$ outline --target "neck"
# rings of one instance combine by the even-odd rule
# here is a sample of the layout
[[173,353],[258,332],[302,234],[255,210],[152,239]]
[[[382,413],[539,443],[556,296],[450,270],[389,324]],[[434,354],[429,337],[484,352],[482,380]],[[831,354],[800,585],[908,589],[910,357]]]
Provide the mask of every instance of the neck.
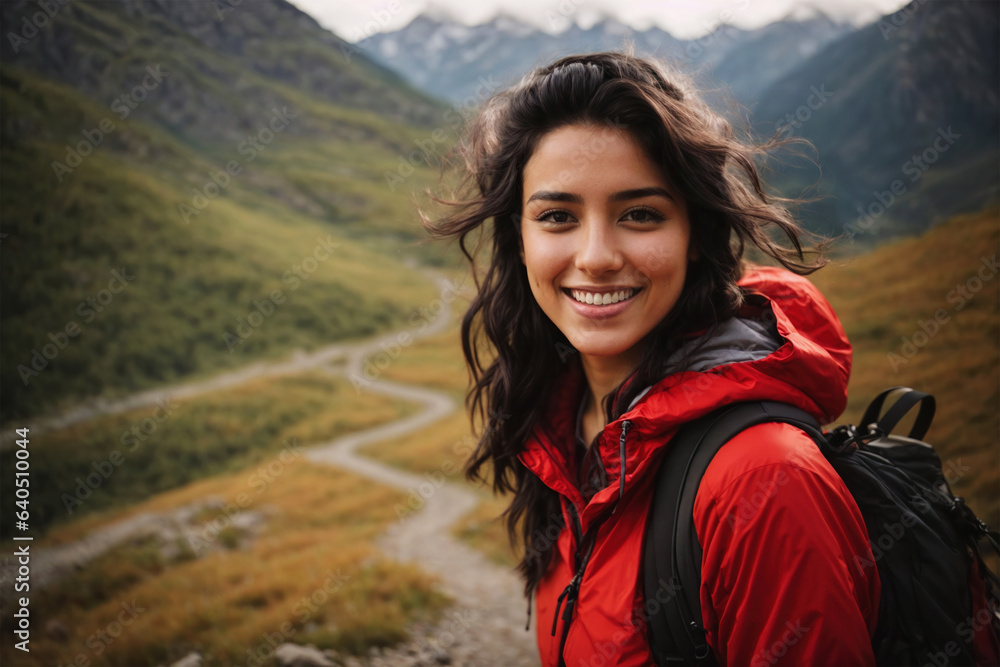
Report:
[[607,424],[606,414],[602,406],[603,399],[613,391],[629,374],[636,367],[632,360],[619,357],[600,357],[581,355],[582,366],[589,388],[585,413],[590,416],[590,421],[602,428]]

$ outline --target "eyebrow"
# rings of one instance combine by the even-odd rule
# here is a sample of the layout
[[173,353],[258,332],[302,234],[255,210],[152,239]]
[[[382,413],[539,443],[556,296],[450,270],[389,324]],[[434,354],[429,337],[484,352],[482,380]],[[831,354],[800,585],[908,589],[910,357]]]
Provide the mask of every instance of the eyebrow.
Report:
[[[609,202],[620,202],[654,196],[658,196],[673,201],[674,197],[666,190],[660,187],[645,187],[621,191],[613,194],[609,198]],[[554,191],[537,191],[530,196],[526,203],[539,200],[566,202],[582,204],[584,199],[577,194]]]

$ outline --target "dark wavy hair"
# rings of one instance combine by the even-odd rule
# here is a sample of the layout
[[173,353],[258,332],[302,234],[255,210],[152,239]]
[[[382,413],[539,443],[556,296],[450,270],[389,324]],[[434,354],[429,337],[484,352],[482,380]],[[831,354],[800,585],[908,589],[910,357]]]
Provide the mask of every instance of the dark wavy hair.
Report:
[[[786,207],[790,201],[766,193],[755,160],[782,143],[776,138],[758,145],[737,139],[731,125],[699,99],[680,75],[669,75],[662,65],[627,54],[607,52],[566,57],[530,73],[518,84],[489,98],[469,125],[456,149],[461,180],[450,198],[431,197],[447,211],[437,218],[423,214],[424,225],[435,237],[456,238],[471,264],[478,291],[462,321],[461,340],[472,381],[466,400],[473,419],[486,426],[465,470],[469,479],[486,479],[490,463],[494,492],[515,494],[504,515],[510,540],[515,543],[519,524],[525,550],[519,566],[529,599],[550,564],[554,536],[563,525],[559,496],[524,467],[517,457],[545,408],[554,379],[559,376],[571,345],[534,301],[519,254],[523,170],[541,138],[555,129],[572,124],[604,126],[629,132],[687,205],[692,243],[700,258],[690,264],[681,295],[673,310],[645,337],[642,357],[631,376],[602,403],[609,422],[621,415],[639,391],[664,376],[666,359],[682,340],[734,316],[745,298],[738,284],[748,243],[794,272],[807,275],[825,262],[803,247],[803,234]],[[490,247],[484,276],[477,273],[476,257],[487,243]],[[773,240],[775,230],[791,244],[789,248]]]

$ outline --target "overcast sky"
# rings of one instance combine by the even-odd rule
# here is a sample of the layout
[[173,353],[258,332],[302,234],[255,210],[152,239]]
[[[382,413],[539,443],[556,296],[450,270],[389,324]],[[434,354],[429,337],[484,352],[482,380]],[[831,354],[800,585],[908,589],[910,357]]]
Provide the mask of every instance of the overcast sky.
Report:
[[[654,24],[681,38],[695,38],[709,32],[723,22],[745,28],[760,27],[791,14],[809,13],[817,3],[811,0],[639,0],[635,1],[609,0],[484,0],[477,2],[466,0],[361,0],[353,3],[340,0],[289,0],[293,4],[312,16],[322,25],[348,41],[355,42],[378,31],[387,32],[399,29],[429,8],[470,25],[482,23],[503,12],[550,32],[557,32],[575,21],[586,27],[595,22],[602,16],[611,16],[637,29],[644,29]],[[908,4],[902,0],[828,0],[821,5],[825,14],[861,26]]]

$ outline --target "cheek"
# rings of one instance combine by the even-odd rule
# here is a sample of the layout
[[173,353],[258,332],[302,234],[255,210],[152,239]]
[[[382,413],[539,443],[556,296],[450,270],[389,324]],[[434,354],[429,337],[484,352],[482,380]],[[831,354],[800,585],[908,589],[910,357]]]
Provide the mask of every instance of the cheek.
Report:
[[634,245],[629,253],[631,269],[641,281],[657,281],[657,279],[671,278],[684,274],[688,260],[688,255],[686,245],[671,237],[667,239],[644,239]]
[[558,275],[565,260],[564,244],[559,243],[556,239],[534,237],[528,233],[522,237],[523,245],[522,256],[532,288],[543,286]]

